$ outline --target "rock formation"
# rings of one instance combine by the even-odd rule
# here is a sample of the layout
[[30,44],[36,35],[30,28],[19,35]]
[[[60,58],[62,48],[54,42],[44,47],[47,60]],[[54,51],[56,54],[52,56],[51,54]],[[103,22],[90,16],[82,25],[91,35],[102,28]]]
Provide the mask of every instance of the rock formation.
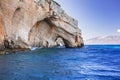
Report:
[[59,4],[52,0],[0,0],[0,50],[5,49],[18,49],[34,47],[53,47],[57,45],[58,44],[57,39],[60,38],[62,39],[66,47],[71,47],[69,48],[77,47],[81,47],[83,44],[83,40],[81,36],[81,32],[79,28],[78,27],[78,21],[67,15],[64,10],[62,10]]

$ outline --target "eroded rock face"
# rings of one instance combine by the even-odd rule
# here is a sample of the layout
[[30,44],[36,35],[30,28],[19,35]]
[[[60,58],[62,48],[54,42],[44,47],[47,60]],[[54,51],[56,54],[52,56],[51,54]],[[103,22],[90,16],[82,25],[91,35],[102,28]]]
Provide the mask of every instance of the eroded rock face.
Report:
[[81,33],[78,27],[78,22],[74,19],[69,16],[61,9],[60,5],[52,0],[8,0],[0,0],[0,49],[4,49],[5,48],[10,49],[29,48],[30,46],[35,47],[53,47],[57,45],[58,44],[57,39],[59,38],[63,39],[63,41],[66,47],[81,47],[83,44],[83,40],[81,36]]

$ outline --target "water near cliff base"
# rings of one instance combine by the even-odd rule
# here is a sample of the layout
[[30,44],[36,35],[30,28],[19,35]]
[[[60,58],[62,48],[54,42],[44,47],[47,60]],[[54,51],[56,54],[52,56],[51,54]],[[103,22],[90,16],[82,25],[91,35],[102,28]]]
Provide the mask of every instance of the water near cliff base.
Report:
[[120,80],[120,46],[116,45],[112,45],[106,46],[108,45],[97,46],[93,45],[95,46],[85,46],[82,48],[68,49],[62,48],[44,49],[38,49],[33,51],[23,52],[14,53],[6,55],[0,55],[0,80]]

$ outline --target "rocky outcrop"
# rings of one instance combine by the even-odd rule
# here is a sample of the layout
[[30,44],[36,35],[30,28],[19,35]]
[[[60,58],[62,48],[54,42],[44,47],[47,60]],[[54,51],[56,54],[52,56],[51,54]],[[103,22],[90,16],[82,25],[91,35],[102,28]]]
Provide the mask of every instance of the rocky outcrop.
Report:
[[83,40],[81,36],[81,32],[79,28],[78,27],[78,21],[67,15],[64,10],[62,10],[59,4],[52,0],[0,0],[0,49],[6,49],[4,48],[11,49],[28,48],[32,46],[33,47],[53,47],[57,45],[58,44],[57,39],[61,38],[63,41],[66,47],[71,47],[69,48],[76,47],[81,47],[83,44]]

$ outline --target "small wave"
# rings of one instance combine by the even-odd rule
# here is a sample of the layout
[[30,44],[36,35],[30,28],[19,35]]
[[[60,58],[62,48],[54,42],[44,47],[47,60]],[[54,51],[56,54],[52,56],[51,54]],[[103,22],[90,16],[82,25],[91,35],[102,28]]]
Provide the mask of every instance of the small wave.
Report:
[[120,77],[120,70],[114,68],[109,66],[108,68],[108,66],[104,66],[95,64],[91,65],[85,65],[81,66],[82,70],[78,72],[81,74],[86,75],[100,76],[115,76],[113,77],[117,76]]
[[82,66],[82,68],[87,69],[94,70],[98,70],[109,71],[120,72],[120,70],[117,70],[109,66],[109,69],[108,66],[102,66],[98,65],[94,66],[91,66],[87,65],[89,66],[85,65],[87,66]]
[[32,46],[29,47],[31,51],[38,49],[38,47],[30,47]]
[[79,72],[79,73],[84,75],[97,76],[107,76],[116,77],[120,77],[120,74],[116,73],[108,72],[100,72],[88,71],[83,71],[85,70]]

